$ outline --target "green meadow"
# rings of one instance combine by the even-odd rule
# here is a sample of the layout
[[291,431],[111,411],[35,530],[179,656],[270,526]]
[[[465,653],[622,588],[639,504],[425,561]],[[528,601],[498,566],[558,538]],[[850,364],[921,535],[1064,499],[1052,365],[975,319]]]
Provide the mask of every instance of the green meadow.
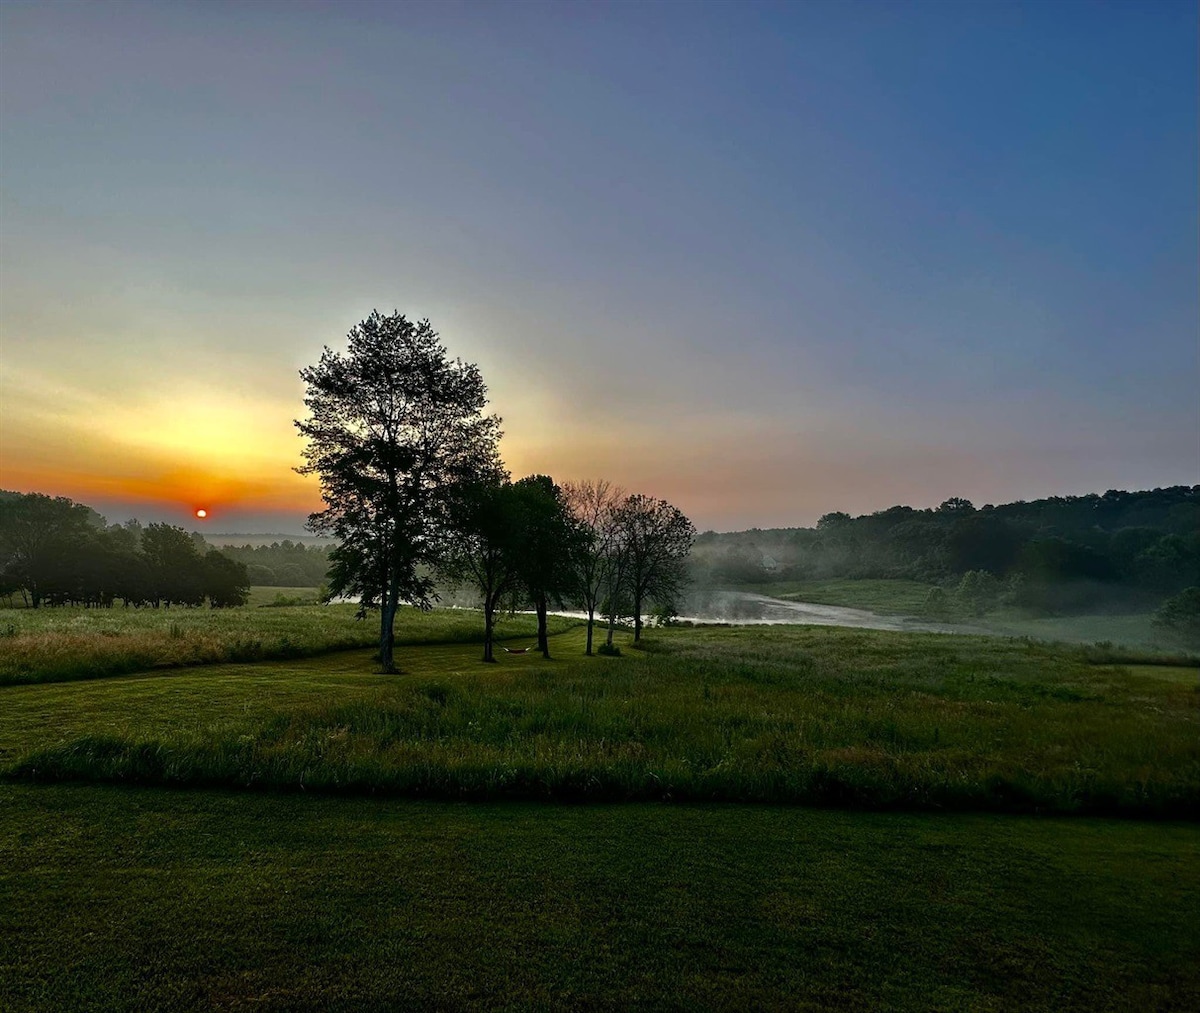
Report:
[[[654,629],[637,649],[621,634],[622,656],[582,658],[583,630],[562,619],[551,642],[554,658],[503,653],[495,666],[479,662],[480,616],[469,611],[403,612],[397,631],[399,676],[378,675],[372,662],[371,631],[348,607],[289,606],[228,611],[7,613],[0,651],[21,642],[24,676],[0,687],[0,1009],[768,1008],[772,1009],[1194,1009],[1200,992],[1200,669],[1027,640],[804,627]],[[125,673],[104,662],[104,645],[125,638],[143,645],[149,665]],[[190,665],[171,645],[247,642],[263,645],[251,661],[214,648]],[[500,630],[508,646],[528,646],[533,624],[515,615]],[[304,644],[295,657],[280,653],[281,638]],[[104,622],[134,624],[106,634]]]
[[[964,632],[985,632],[1004,637],[1024,637],[1051,642],[1118,645],[1140,652],[1150,651],[1168,655],[1195,655],[1194,646],[1168,631],[1155,626],[1153,611],[1087,614],[1033,615],[1024,610],[1012,606],[995,609],[982,617],[952,617],[941,621],[963,623]],[[783,581],[740,586],[741,589],[787,600],[868,610],[884,616],[924,617],[928,596],[938,585],[906,579],[828,578],[802,581]]]
[[828,578],[819,580],[791,581],[755,585],[754,590],[767,595],[790,600],[863,609],[885,615],[922,616],[929,593],[936,585],[908,579]]

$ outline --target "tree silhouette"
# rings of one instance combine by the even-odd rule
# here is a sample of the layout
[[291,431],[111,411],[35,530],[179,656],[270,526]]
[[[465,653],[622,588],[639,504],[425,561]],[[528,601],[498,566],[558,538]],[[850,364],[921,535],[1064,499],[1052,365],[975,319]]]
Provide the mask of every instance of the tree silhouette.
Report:
[[444,554],[451,490],[457,485],[498,469],[499,417],[483,414],[487,391],[477,366],[450,359],[427,320],[412,322],[398,312],[386,317],[376,311],[349,332],[347,354],[325,348],[318,364],[299,373],[307,386],[304,402],[310,416],[295,423],[307,443],[300,473],[318,475],[326,508],[308,518],[311,531],[335,536],[340,543],[330,554],[329,592],[359,598],[359,616],[378,608],[380,615],[380,662],[384,672],[395,672],[392,644],[395,615],[402,600],[429,609],[434,588],[428,566],[436,566]]
[[141,536],[142,551],[149,572],[151,599],[156,606],[178,604],[193,606],[203,604],[205,593],[204,560],[191,536],[183,528],[154,523],[147,525]]
[[629,596],[634,620],[635,643],[641,638],[643,606],[651,600],[663,608],[673,612],[687,579],[685,563],[696,535],[696,529],[685,515],[675,507],[663,500],[636,494],[627,498],[616,511],[617,523],[623,534],[622,540],[627,560],[624,570],[625,586]]
[[580,534],[568,511],[563,492],[549,476],[532,474],[516,482],[519,529],[517,564],[522,587],[536,613],[538,622],[538,647],[544,658],[550,658],[547,622],[548,609],[551,602],[560,606],[572,587],[572,561],[575,543]]
[[479,591],[484,615],[484,636],[483,661],[494,662],[493,637],[495,615],[502,602],[518,590],[521,578],[521,553],[523,540],[521,492],[502,473],[459,486],[453,499],[451,537],[439,572],[452,581],[465,581]]
[[617,507],[624,497],[623,491],[603,479],[564,484],[563,493],[567,508],[574,523],[575,535],[570,544],[573,594],[588,615],[585,654],[592,655],[595,617],[604,600],[606,588],[619,582],[616,578],[620,556],[617,529],[614,518]]
[[88,507],[63,497],[52,497],[38,493],[24,494],[6,493],[0,499],[0,569],[5,573],[4,583],[26,589],[33,608],[40,607],[45,596],[63,585],[70,570],[72,557],[98,520],[103,525],[103,519]]

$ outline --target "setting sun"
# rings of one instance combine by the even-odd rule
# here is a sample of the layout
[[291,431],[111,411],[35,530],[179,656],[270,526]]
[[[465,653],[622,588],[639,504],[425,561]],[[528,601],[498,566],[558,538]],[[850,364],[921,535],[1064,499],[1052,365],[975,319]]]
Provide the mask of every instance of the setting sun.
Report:
[[200,519],[206,518],[208,514],[207,510],[203,508],[199,508],[195,510],[195,516]]

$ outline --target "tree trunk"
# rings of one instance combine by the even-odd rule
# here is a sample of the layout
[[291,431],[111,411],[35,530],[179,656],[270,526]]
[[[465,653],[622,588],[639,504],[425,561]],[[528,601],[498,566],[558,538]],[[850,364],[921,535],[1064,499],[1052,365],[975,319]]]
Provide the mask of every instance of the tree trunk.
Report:
[[616,615],[615,611],[609,615],[609,623],[606,642],[607,646],[611,648],[613,644],[613,640],[616,622]]
[[548,643],[547,616],[548,610],[546,595],[542,593],[537,593],[535,602],[538,620],[538,647],[545,659],[551,659]]
[[486,595],[484,601],[485,637],[484,644],[483,661],[489,663],[495,663],[493,648],[493,634],[495,602],[491,595]]
[[635,590],[633,606],[634,614],[634,643],[636,644],[640,639],[642,628],[642,597],[640,593]]
[[593,638],[594,616],[595,610],[593,605],[589,605],[588,610],[588,616],[586,634],[586,645],[585,656],[591,656],[593,652]]
[[394,674],[396,670],[394,660],[394,620],[397,609],[396,602],[389,593],[385,592],[381,608],[380,659],[381,669],[384,674]]

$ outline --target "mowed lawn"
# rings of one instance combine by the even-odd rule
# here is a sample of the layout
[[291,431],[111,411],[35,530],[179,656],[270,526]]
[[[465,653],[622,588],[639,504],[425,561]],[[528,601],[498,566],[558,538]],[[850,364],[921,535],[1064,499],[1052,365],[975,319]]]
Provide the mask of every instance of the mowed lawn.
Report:
[[0,1008],[10,1011],[118,1010],[673,1009],[1125,1011],[1197,1009],[1200,994],[1200,829],[1194,825],[1005,816],[880,814],[765,806],[475,804],[93,786],[25,786],[0,784]]

